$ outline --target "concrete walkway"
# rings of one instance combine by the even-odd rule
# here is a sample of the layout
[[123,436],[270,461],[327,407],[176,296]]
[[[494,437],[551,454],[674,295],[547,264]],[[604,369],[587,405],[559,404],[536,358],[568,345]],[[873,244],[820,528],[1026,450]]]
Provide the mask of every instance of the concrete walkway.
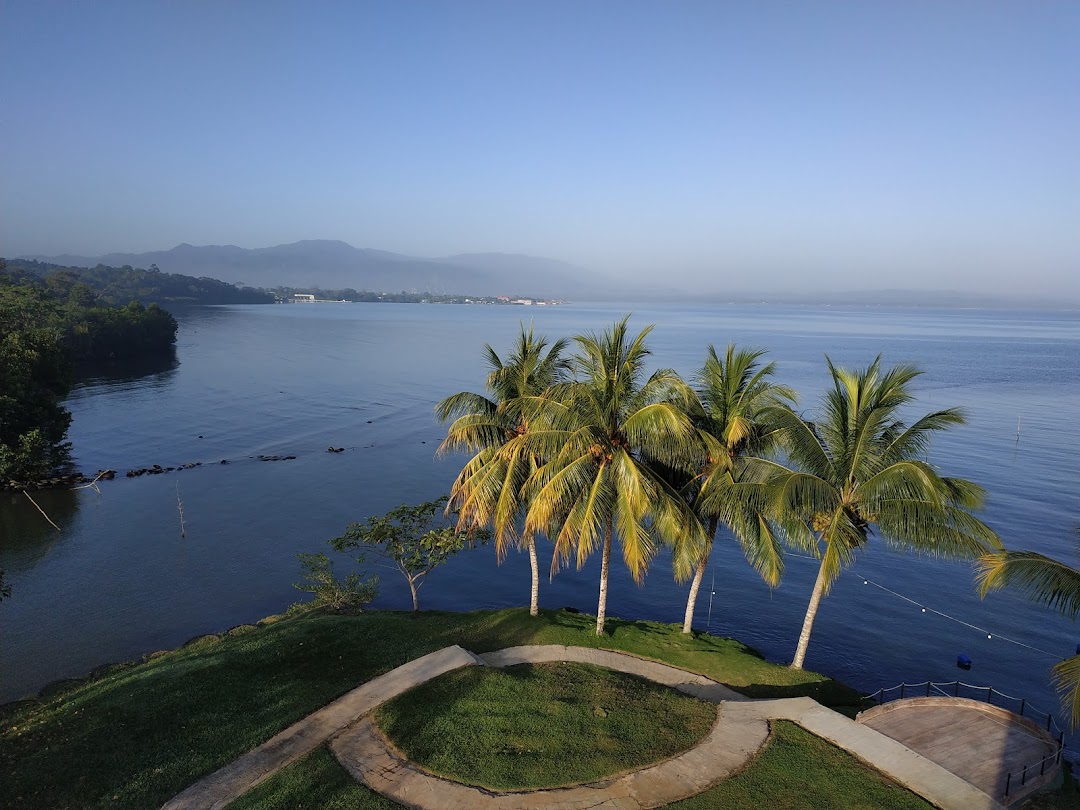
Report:
[[404,758],[379,731],[369,717],[331,741],[331,750],[354,777],[379,793],[407,807],[429,810],[590,810],[594,808],[629,810],[658,807],[700,793],[741,770],[768,739],[769,728],[765,718],[743,719],[737,724],[725,722],[726,702],[746,699],[711,679],[670,666],[611,651],[588,648],[540,645],[510,648],[478,656],[488,666],[505,667],[523,664],[566,662],[592,664],[645,678],[720,705],[713,728],[695,748],[667,760],[615,777],[571,787],[515,792],[489,791],[437,777]]
[[162,810],[219,810],[270,776],[316,748],[379,705],[417,685],[460,667],[482,663],[475,655],[457,646],[452,646],[418,658],[367,682],[287,728],[265,743],[191,786],[165,804]]
[[[943,810],[1001,810],[1000,804],[962,779],[892,739],[806,698],[750,700],[707,678],[663,664],[612,651],[552,645],[514,647],[479,656],[455,646],[419,658],[365,684],[275,736],[271,740],[185,790],[165,805],[163,810],[220,809],[263,780],[331,738],[331,749],[350,773],[376,791],[408,807],[424,810],[531,810],[538,807],[548,810],[647,810],[702,792],[743,769],[767,740],[769,720],[787,719],[845,750]],[[447,671],[470,665],[508,666],[561,661],[593,664],[646,678],[719,705],[717,722],[697,747],[669,760],[620,776],[574,787],[523,792],[490,792],[437,777],[402,758],[376,729],[367,715],[382,702]]]

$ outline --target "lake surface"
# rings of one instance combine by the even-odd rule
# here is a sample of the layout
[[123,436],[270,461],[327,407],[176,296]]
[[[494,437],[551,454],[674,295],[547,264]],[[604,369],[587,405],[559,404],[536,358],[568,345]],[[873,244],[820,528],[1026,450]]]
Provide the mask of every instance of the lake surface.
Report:
[[[657,325],[649,340],[655,363],[689,374],[702,363],[706,344],[734,342],[768,348],[781,380],[801,392],[803,408],[812,415],[826,380],[825,353],[840,365],[861,366],[880,353],[886,362],[914,361],[925,369],[914,413],[956,405],[966,408],[970,423],[939,437],[930,456],[946,473],[975,479],[989,490],[985,518],[1011,547],[1033,549],[1078,565],[1080,488],[1080,313],[1057,313],[748,306],[575,305],[543,308],[377,304],[210,307],[179,313],[177,362],[157,373],[90,379],[69,398],[75,458],[85,472],[111,466],[122,476],[95,491],[43,492],[34,497],[63,530],[53,530],[22,495],[0,493],[0,560],[14,593],[0,605],[0,701],[23,697],[55,679],[82,675],[102,663],[129,659],[283,610],[299,598],[297,551],[320,551],[348,522],[445,493],[465,457],[434,458],[443,430],[431,417],[435,402],[456,390],[483,390],[483,343],[506,349],[524,317],[550,338],[602,329],[632,309],[632,326]],[[821,605],[806,665],[869,692],[895,683],[962,678],[1026,698],[1044,710],[1057,709],[1048,667],[1076,651],[1080,627],[1007,592],[978,600],[970,566],[893,552],[879,545],[863,554]],[[814,561],[792,558],[780,588],[765,587],[729,540],[718,542],[698,607],[697,626],[741,639],[775,661],[790,661],[816,569]],[[513,553],[500,568],[490,548],[468,552],[434,573],[421,592],[421,606],[462,610],[528,604],[528,558]],[[640,589],[615,566],[608,612],[621,617],[681,621],[688,586],[673,583],[668,559],[660,556]],[[563,570],[541,587],[541,606],[595,610],[598,559],[581,570]],[[377,607],[407,609],[408,589],[398,574],[384,570]],[[201,468],[126,480],[128,468],[195,462]],[[866,579],[979,628],[988,628],[993,638],[863,583]],[[954,667],[961,651],[975,661],[970,673]],[[295,454],[295,461],[261,462],[257,455]],[[186,537],[180,535],[177,496],[182,500]]]

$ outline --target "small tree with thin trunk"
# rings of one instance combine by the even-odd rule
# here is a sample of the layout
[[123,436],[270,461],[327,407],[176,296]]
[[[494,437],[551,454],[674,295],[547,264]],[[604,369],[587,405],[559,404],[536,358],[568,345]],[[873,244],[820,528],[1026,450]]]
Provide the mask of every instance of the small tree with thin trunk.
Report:
[[373,564],[397,570],[407,581],[411,595],[413,612],[419,612],[418,592],[431,572],[462,550],[488,539],[489,534],[481,529],[463,533],[457,530],[455,516],[445,516],[443,511],[448,499],[444,496],[433,501],[414,505],[403,504],[381,516],[368,517],[365,522],[349,524],[343,535],[329,541],[336,551],[345,552],[361,549],[357,557],[360,563],[373,556]]

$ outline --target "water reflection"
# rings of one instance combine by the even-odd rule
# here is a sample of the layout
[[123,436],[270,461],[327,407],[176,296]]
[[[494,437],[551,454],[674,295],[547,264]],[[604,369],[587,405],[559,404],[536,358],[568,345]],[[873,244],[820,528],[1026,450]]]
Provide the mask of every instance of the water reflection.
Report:
[[[33,503],[21,492],[0,492],[0,568],[6,569],[9,575],[30,570],[45,558],[53,547],[66,536],[66,530],[74,524],[79,510],[79,491],[59,489],[32,492]],[[34,505],[38,505],[62,531],[55,529]]]
[[180,364],[175,347],[170,347],[168,351],[159,356],[108,361],[90,362],[82,364],[76,369],[76,381],[73,394],[77,396],[78,389],[89,387],[106,386],[140,381],[146,385],[152,387],[163,386],[174,376]]

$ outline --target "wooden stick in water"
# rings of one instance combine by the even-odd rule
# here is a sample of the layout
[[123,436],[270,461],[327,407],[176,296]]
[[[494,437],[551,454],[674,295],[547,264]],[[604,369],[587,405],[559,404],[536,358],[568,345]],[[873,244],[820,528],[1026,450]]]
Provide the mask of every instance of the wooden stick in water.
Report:
[[51,525],[58,531],[62,531],[59,526],[56,525],[47,514],[34,500],[26,490],[23,490],[23,493],[44,517],[48,522]]
[[181,535],[182,539],[186,537],[182,504],[180,497],[178,481],[176,485],[177,502],[180,521]]

